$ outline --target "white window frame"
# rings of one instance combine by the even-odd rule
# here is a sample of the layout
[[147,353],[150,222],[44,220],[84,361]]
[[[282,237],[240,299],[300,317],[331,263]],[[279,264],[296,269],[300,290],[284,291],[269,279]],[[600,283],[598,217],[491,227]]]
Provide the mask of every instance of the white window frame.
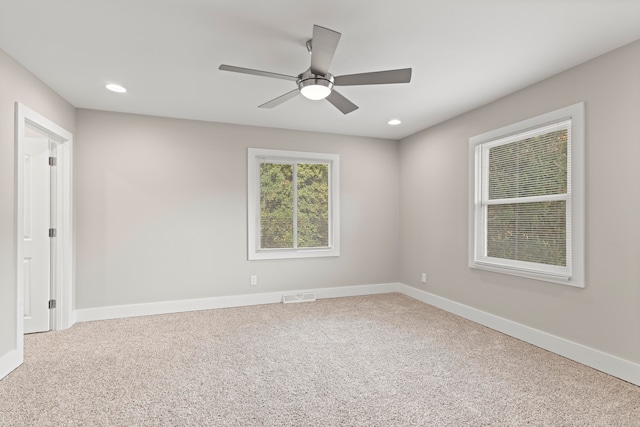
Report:
[[[285,259],[327,257],[336,257],[340,255],[340,209],[339,154],[334,154],[252,148],[248,148],[248,260]],[[266,159],[278,163],[321,163],[329,165],[329,246],[321,248],[260,248],[260,162]]]
[[[584,127],[584,102],[572,105],[469,138],[469,248],[468,261],[471,268],[507,274],[582,288],[585,286],[584,269],[584,210],[585,200],[584,157],[585,136]],[[568,160],[571,171],[567,194],[560,196],[540,196],[538,201],[555,200],[565,200],[567,208],[567,267],[560,267],[543,264],[490,257],[486,255],[486,223],[488,176],[486,165],[483,165],[484,153],[491,147],[554,131],[558,124],[570,120],[570,138],[568,150]]]

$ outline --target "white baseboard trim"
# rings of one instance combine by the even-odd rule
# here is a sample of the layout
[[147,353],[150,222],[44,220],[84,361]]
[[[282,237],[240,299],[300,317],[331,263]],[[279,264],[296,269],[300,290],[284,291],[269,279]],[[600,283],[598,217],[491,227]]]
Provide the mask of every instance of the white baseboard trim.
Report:
[[457,315],[549,351],[629,382],[640,386],[640,364],[635,363],[603,352],[518,323],[427,292],[400,283],[397,288],[400,293]]
[[17,350],[13,350],[8,353],[0,357],[0,380],[6,376],[22,364],[23,360],[21,356],[21,352]]
[[[470,320],[598,370],[640,386],[640,365],[603,352],[518,323],[427,292],[401,283],[388,283],[386,284],[362,285],[340,287],[285,291],[183,300],[81,309],[75,311],[74,315],[75,321],[80,322],[172,313],[277,303],[282,302],[283,294],[293,294],[305,292],[315,292],[317,299],[333,298],[379,294],[397,292]],[[0,358],[0,378],[2,377],[3,367],[11,364],[3,362],[9,355]]]
[[397,292],[399,283],[392,283],[388,284],[360,285],[342,287],[284,291],[265,293],[261,293],[196,299],[147,303],[80,309],[75,311],[75,322],[81,322],[163,314],[244,306],[278,303],[282,302],[283,294],[294,294],[304,292],[315,292],[318,299],[368,295]]

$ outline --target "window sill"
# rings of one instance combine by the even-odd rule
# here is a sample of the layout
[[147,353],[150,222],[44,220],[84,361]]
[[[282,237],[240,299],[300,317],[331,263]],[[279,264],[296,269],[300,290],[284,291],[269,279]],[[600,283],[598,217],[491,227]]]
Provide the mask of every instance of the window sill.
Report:
[[341,256],[339,250],[334,248],[324,249],[302,250],[298,249],[294,250],[269,250],[250,252],[248,256],[248,260],[262,260],[285,259],[301,259],[314,258],[337,257]]
[[561,276],[540,272],[526,271],[498,265],[472,261],[469,266],[470,268],[515,276],[536,280],[560,284],[580,288],[585,288],[584,283],[578,281],[571,277]]

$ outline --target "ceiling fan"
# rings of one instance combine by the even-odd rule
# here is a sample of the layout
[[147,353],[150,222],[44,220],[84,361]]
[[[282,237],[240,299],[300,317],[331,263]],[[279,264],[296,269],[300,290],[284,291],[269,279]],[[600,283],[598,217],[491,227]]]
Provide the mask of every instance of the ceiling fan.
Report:
[[359,108],[333,88],[336,86],[369,85],[379,84],[409,83],[411,79],[412,69],[410,68],[336,76],[331,75],[328,70],[334,56],[341,34],[337,32],[314,24],[312,39],[306,42],[307,49],[311,55],[311,67],[297,76],[293,76],[233,66],[224,64],[220,65],[219,70],[235,72],[260,76],[287,80],[296,82],[298,88],[258,106],[262,108],[273,108],[294,97],[300,93],[308,99],[317,100],[326,99],[345,115]]

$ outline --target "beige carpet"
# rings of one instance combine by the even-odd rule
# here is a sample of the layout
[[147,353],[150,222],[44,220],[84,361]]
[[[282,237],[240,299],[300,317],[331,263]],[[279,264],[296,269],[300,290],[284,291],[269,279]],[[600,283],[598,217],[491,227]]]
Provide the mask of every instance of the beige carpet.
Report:
[[0,426],[425,426],[640,426],[640,388],[409,298],[396,294],[324,300],[309,303],[268,305],[76,324],[66,331],[25,336],[25,364],[0,382]]

